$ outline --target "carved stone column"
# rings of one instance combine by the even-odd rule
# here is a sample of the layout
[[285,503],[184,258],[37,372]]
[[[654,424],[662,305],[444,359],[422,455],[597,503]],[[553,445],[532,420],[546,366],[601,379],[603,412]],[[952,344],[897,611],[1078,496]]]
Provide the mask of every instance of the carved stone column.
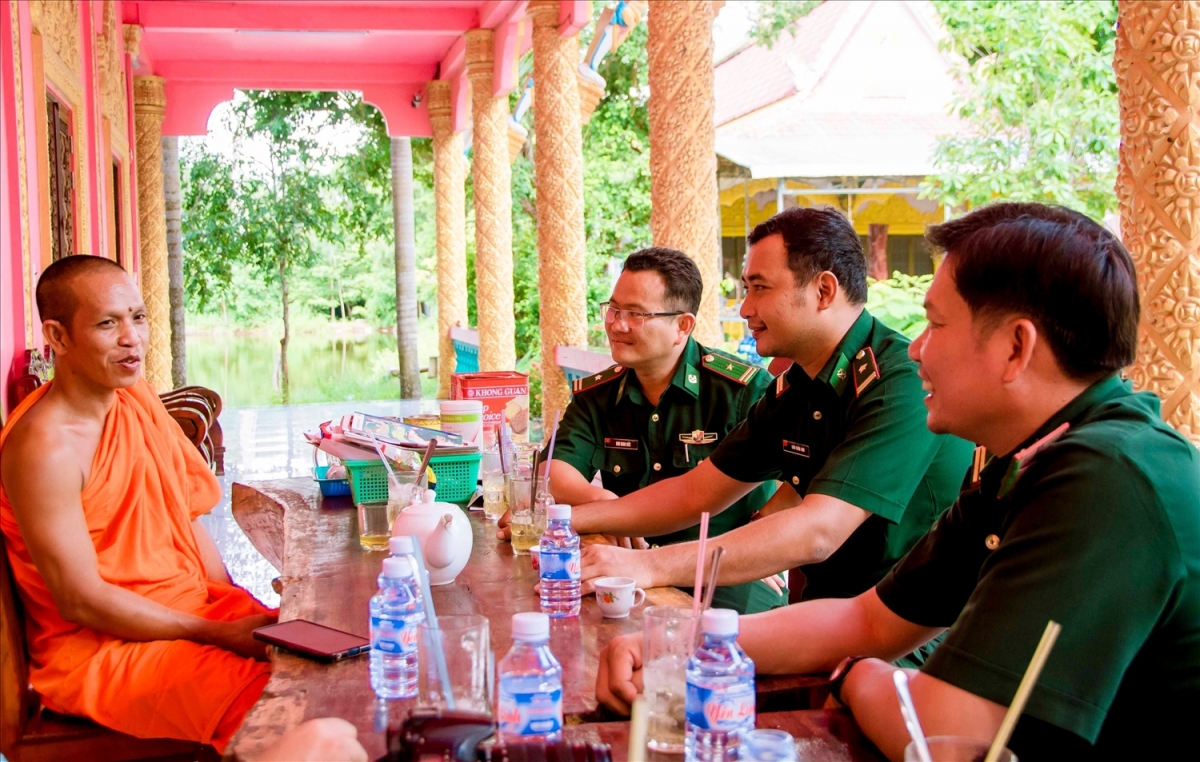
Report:
[[1137,388],[1153,390],[1161,396],[1164,419],[1200,446],[1200,100],[1196,96],[1196,83],[1200,78],[1200,8],[1189,2],[1129,2],[1121,1],[1114,67],[1117,73],[1121,124],[1121,142],[1117,184],[1123,238],[1136,264],[1142,311],[1137,358],[1129,373]]
[[171,366],[172,387],[177,388],[187,385],[186,376],[185,291],[183,268],[183,249],[181,225],[181,190],[178,137],[163,137],[162,141],[166,235],[168,258]]
[[466,249],[465,242],[465,181],[467,163],[464,157],[462,136],[452,132],[451,84],[445,81],[432,81],[427,86],[428,107],[433,131],[433,147],[436,225],[439,370],[438,398],[448,399],[450,395],[451,377],[455,369],[455,352],[449,334],[451,326],[468,326]]
[[476,292],[480,341],[480,369],[484,371],[511,370],[516,366],[515,343],[511,202],[511,173],[508,144],[508,111],[507,98],[493,98],[494,32],[486,29],[473,29],[466,33],[466,72],[472,88],[473,120],[473,167],[476,255]]
[[145,359],[145,378],[160,393],[172,389],[170,311],[168,259],[164,202],[164,180],[162,164],[162,123],[165,111],[164,80],[156,76],[134,77],[135,138],[137,170],[141,291],[147,307],[147,316],[150,327],[150,342]]
[[695,260],[705,283],[695,335],[704,344],[720,343],[722,333],[719,318],[720,247],[715,145],[713,48],[712,27],[717,8],[708,0],[652,3],[648,16],[649,116],[651,191],[651,226],[654,245],[680,249]]
[[533,114],[536,139],[535,168],[538,192],[537,221],[543,389],[543,418],[552,427],[555,414],[564,410],[570,399],[570,387],[555,359],[555,347],[562,345],[585,347],[587,340],[587,316],[581,132],[578,75],[579,42],[577,36],[565,38],[558,32],[559,0],[533,0],[526,11],[533,19],[533,63],[537,94]]

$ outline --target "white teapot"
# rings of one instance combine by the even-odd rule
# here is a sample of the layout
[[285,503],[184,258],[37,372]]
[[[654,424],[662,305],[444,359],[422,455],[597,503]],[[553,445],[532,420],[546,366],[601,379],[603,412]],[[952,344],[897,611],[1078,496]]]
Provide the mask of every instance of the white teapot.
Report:
[[414,502],[397,515],[392,528],[392,536],[414,535],[420,543],[432,586],[452,583],[468,562],[473,546],[473,533],[468,518],[458,506],[450,503],[434,502],[434,490],[426,490],[423,495],[423,502]]

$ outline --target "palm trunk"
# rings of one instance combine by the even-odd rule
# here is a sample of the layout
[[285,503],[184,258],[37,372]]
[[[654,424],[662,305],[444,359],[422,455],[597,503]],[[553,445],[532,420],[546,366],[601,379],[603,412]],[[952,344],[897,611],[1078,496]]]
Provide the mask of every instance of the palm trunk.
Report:
[[168,255],[169,305],[172,362],[171,369],[173,387],[178,388],[186,385],[186,355],[183,256],[181,224],[181,200],[178,137],[162,137],[164,187],[164,206]]
[[413,180],[411,139],[405,138],[391,138],[391,159],[393,202],[397,316],[397,341],[399,360],[401,395],[402,399],[417,399],[421,397],[420,378],[420,366],[417,329],[416,261],[413,204]]
[[280,344],[281,348],[280,361],[281,394],[282,404],[288,404],[289,397],[288,347],[290,335],[289,297],[287,275],[287,257],[283,256],[279,261],[283,325],[283,334]]

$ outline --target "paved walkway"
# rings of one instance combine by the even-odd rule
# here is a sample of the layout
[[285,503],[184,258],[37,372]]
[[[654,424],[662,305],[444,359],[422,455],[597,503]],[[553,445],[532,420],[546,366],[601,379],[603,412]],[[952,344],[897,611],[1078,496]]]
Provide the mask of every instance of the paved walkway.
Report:
[[351,412],[361,412],[393,416],[418,412],[437,412],[437,403],[434,399],[418,402],[393,400],[366,402],[334,402],[279,406],[232,408],[223,410],[220,420],[225,440],[225,476],[219,478],[223,487],[222,501],[202,521],[214,538],[234,582],[244,587],[267,605],[279,606],[279,596],[272,590],[270,582],[279,574],[252,545],[233,519],[230,509],[231,484],[238,482],[310,476],[313,463],[313,449],[303,437],[303,431],[316,429],[320,423]]

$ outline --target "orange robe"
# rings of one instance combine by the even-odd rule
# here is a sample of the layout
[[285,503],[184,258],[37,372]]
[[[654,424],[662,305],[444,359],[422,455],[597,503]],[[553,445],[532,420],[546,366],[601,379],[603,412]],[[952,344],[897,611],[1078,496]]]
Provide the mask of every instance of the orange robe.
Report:
[[[29,554],[5,491],[0,485],[0,528],[25,610],[31,682],[46,706],[56,712],[85,716],[105,726],[136,736],[186,739],[214,744],[221,752],[261,694],[271,671],[269,664],[245,658],[223,649],[184,640],[129,642],[64,620]],[[101,578],[170,608],[214,620],[231,620],[269,611],[243,589],[208,580],[191,521],[214,508],[220,497],[220,485],[195,447],[190,443],[147,383],[143,379],[131,388],[117,391],[81,499]],[[51,388],[47,383],[28,397],[13,413],[0,438],[1,449],[13,424]]]

